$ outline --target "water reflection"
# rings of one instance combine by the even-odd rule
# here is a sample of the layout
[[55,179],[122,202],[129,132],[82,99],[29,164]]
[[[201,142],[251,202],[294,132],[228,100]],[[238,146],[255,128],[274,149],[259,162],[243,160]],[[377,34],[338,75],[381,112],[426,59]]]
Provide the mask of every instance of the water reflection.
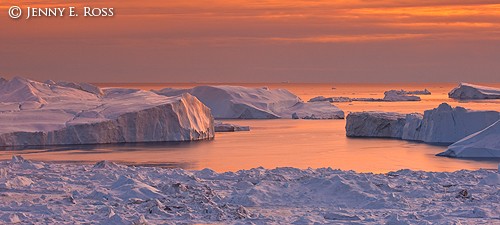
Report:
[[429,145],[421,143],[389,139],[345,138],[345,120],[312,121],[308,120],[230,120],[226,122],[252,126],[252,130],[248,132],[226,133],[218,133],[215,140],[207,141],[167,143],[147,143],[92,145],[66,146],[35,149],[31,148],[22,150],[8,150],[0,151],[0,159],[7,159],[16,153],[33,160],[48,160],[68,162],[91,163],[102,160],[109,160],[131,165],[157,166],[172,168],[197,169],[209,168],[219,171],[234,171],[262,166],[267,168],[284,167],[313,168],[328,167],[361,172],[385,172],[407,168],[417,170],[440,171],[451,171],[463,169],[496,168],[499,161],[493,160],[462,160],[434,156],[438,153],[444,151],[446,147]]
[[[217,133],[216,138],[210,141],[163,143],[149,143],[63,146],[49,147],[33,147],[20,149],[12,148],[4,148],[0,150],[0,159],[8,159],[14,155],[21,155],[32,160],[37,160],[79,163],[91,163],[102,160],[108,160],[133,165],[157,166],[173,168],[196,169],[210,168],[217,171],[234,171],[262,166],[267,168],[284,167],[313,168],[328,167],[361,172],[385,172],[402,169],[434,171],[451,171],[463,169],[496,168],[500,160],[456,159],[434,156],[438,153],[444,151],[446,147],[406,141],[387,139],[345,138],[345,120],[325,120],[321,121],[301,120],[230,120],[226,122],[250,126],[251,132]],[[286,88],[297,94],[304,100],[320,95],[327,96],[368,97],[382,97],[384,90],[395,89],[417,90],[427,88],[434,94],[429,96],[422,96],[422,102],[400,102],[396,103],[380,102],[356,102],[336,103],[344,112],[370,110],[395,111],[403,113],[418,112],[433,108],[443,102],[475,109],[500,110],[500,101],[485,101],[459,102],[447,98],[447,92],[456,84],[385,84],[381,85],[317,84],[253,84],[248,86],[279,88]],[[195,84],[173,85],[161,84],[154,86],[128,86],[146,89],[157,89],[168,86],[173,87],[189,87]]]

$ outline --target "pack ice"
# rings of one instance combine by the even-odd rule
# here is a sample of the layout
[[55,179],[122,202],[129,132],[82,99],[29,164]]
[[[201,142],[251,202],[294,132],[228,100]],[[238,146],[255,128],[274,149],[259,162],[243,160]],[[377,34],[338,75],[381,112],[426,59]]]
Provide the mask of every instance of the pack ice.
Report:
[[330,168],[316,169],[277,168],[272,170],[261,168],[220,173],[211,170],[189,171],[181,169],[166,169],[155,167],[125,166],[106,161],[99,162],[94,165],[85,165],[32,162],[21,157],[14,157],[9,161],[0,161],[0,183],[1,187],[0,224],[215,224],[498,224],[500,205],[500,174],[489,170],[445,172],[430,172],[403,170],[381,174],[334,170]]
[[123,89],[117,88],[101,89],[93,85],[64,82],[58,83],[51,81],[44,83],[17,77],[9,81],[0,82],[0,120],[3,124],[0,128],[0,146],[56,145],[136,142],[185,141],[207,139],[214,137],[213,119],[209,109],[193,96],[186,94],[175,97],[169,97],[158,95],[152,92],[135,89]]
[[418,113],[404,114],[385,112],[359,112],[351,113],[347,116],[346,125],[346,135],[350,137],[385,137],[416,141],[421,141],[427,143],[448,145],[458,141],[470,135],[482,130],[491,125],[500,119],[500,114],[496,111],[476,111],[458,107],[454,108],[446,103],[443,103],[435,109],[425,111],[423,115]]
[[467,83],[462,83],[451,91],[448,94],[450,98],[451,98],[463,100],[474,99],[500,99],[500,90],[499,88],[495,88],[477,85],[475,85]]
[[278,89],[272,90],[268,88],[252,88],[236,86],[199,86],[191,89],[178,89],[166,88],[155,92],[161,95],[170,96],[176,96],[184,93],[188,93],[196,97],[202,102],[210,108],[213,114],[216,119],[265,119],[288,118],[292,118],[313,119],[344,119],[344,112],[328,102],[304,102],[299,97],[284,89]]

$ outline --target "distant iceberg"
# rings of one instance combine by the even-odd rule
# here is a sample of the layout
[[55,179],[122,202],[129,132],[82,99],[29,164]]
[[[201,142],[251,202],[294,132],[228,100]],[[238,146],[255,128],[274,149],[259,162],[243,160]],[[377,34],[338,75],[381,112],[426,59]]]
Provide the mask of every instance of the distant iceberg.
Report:
[[321,102],[325,101],[333,103],[334,102],[351,102],[352,100],[351,98],[347,97],[330,97],[319,96],[312,98],[307,102]]
[[429,95],[431,94],[426,88],[425,90],[417,91],[391,90],[384,92],[384,98],[366,98],[334,97],[329,97],[319,96],[311,98],[308,102],[350,102],[354,101],[377,102],[385,102],[408,101],[421,101],[420,97],[414,95]]
[[463,158],[500,158],[500,120],[480,131],[460,140],[449,146],[445,152],[438,154],[438,156],[445,156]]
[[460,85],[448,93],[449,97],[455,99],[463,100],[482,99],[500,99],[500,88],[495,88],[483,86],[475,85],[467,83],[461,83]]
[[387,91],[384,93],[384,97],[383,100],[386,101],[421,101],[421,98],[417,96],[411,95],[408,94],[408,92],[395,90],[389,90],[391,91]]
[[188,93],[196,97],[202,102],[210,108],[213,114],[216,119],[266,119],[287,118],[291,119],[293,115],[302,119],[344,119],[344,112],[335,106],[327,102],[313,102],[307,103],[301,100],[299,97],[284,89],[279,89],[271,90],[268,88],[252,88],[236,86],[200,86],[189,89],[177,89],[167,88],[153,92],[167,96],[176,96],[184,93]]
[[221,121],[215,121],[214,125],[215,129],[215,132],[231,132],[246,131],[250,131],[250,127],[248,126],[243,126],[235,124],[225,123]]
[[17,77],[9,81],[0,83],[0,120],[3,124],[0,128],[0,146],[56,145],[138,142],[178,141],[187,141],[213,138],[214,134],[213,120],[209,108],[204,105],[193,96],[186,94],[176,97],[165,97],[149,91],[143,91],[136,89],[125,89],[117,88],[101,89],[90,84],[44,83]]
[[416,141],[421,141],[427,143],[448,145],[458,141],[467,136],[486,128],[500,119],[500,113],[496,111],[478,111],[470,110],[460,107],[453,108],[449,105],[445,103],[434,109],[425,111],[424,115],[416,113],[406,114],[379,112],[359,112],[351,113],[347,116],[346,127],[346,135],[350,137],[388,137]]

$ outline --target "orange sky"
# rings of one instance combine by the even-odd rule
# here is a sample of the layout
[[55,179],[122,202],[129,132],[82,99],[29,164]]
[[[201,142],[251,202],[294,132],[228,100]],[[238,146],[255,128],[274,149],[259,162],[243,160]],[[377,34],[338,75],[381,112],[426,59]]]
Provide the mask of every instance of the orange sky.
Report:
[[[186,1],[168,0],[134,1],[104,0],[82,1],[60,0],[40,1],[0,1],[0,75],[7,77],[18,75],[41,79],[58,79],[100,82],[184,82],[189,81],[238,82],[321,82],[462,81],[500,82],[500,2],[469,0],[456,1],[376,0],[355,1],[299,0],[286,1],[270,0],[204,0]],[[44,18],[11,20],[6,14],[11,5],[38,7],[60,7],[73,6],[114,7],[116,15],[112,18]]]

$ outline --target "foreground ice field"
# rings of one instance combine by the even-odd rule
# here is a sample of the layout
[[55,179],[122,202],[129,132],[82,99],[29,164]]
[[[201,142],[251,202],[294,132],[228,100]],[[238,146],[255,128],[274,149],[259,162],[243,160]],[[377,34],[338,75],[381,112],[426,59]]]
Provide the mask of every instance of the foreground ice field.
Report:
[[353,224],[500,224],[500,174],[491,170],[444,172],[428,172],[404,170],[383,174],[359,173],[329,169],[308,169],[280,168],[271,170],[260,168],[235,172],[217,173],[208,169],[197,171],[148,167],[129,167],[104,161],[93,165],[83,165],[31,162],[20,157],[14,157],[9,161],[0,162],[0,223],[68,224],[83,223],[122,224],[171,224],[188,223],[255,224],[312,224],[316,223]]

